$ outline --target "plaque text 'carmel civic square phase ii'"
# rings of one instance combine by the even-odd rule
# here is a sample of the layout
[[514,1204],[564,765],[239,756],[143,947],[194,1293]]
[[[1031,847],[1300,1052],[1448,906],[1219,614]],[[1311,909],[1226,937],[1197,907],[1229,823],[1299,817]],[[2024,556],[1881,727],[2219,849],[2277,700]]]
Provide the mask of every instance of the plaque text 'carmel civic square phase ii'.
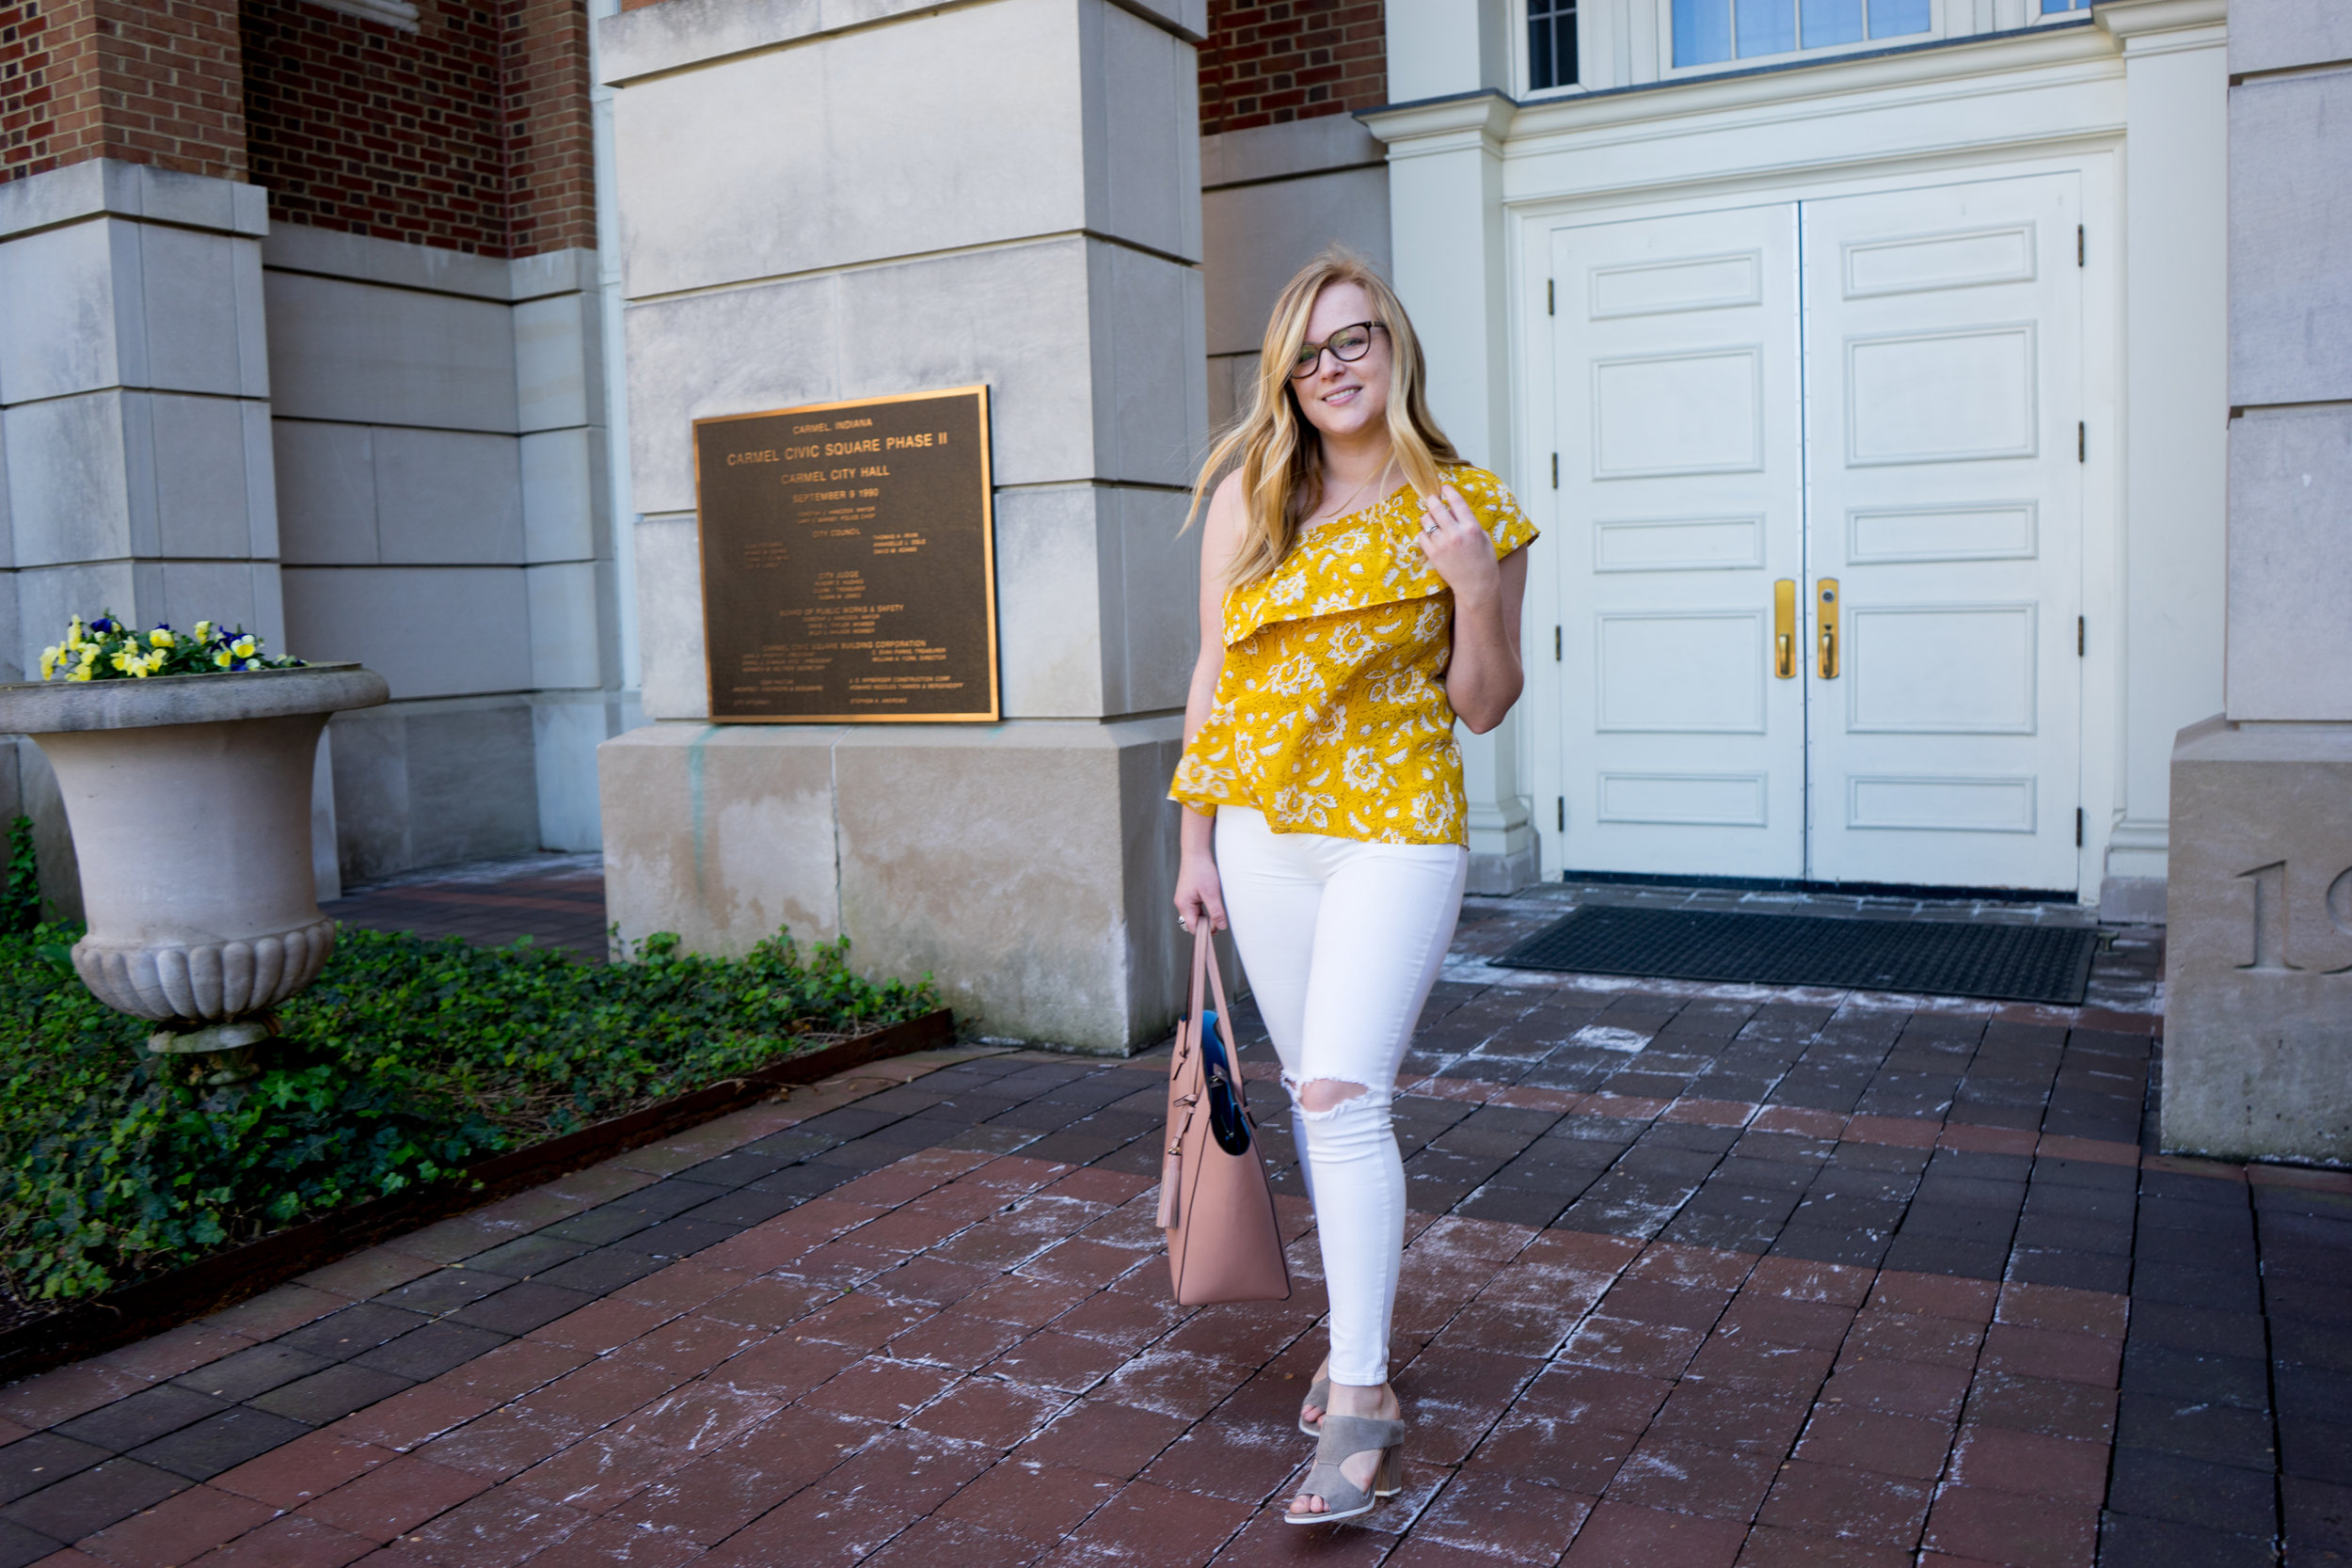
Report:
[[695,420],[693,429],[711,719],[721,721],[995,721],[999,715],[987,389],[977,387]]

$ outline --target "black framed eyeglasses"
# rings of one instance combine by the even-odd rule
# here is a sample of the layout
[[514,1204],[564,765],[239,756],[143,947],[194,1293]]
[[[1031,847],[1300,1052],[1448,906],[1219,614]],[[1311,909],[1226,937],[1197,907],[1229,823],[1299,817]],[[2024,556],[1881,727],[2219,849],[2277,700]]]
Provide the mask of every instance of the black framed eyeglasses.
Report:
[[1316,373],[1326,349],[1339,361],[1351,363],[1361,359],[1371,347],[1374,332],[1380,324],[1364,322],[1343,327],[1320,343],[1302,344],[1295,356],[1290,372],[1291,379],[1303,379]]

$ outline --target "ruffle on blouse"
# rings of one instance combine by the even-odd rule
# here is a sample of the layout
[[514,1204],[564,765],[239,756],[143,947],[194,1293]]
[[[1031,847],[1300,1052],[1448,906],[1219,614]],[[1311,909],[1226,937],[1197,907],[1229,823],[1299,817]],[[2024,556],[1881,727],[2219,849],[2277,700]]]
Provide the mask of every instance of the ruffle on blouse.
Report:
[[[1379,504],[1323,525],[1311,538],[1311,547],[1296,547],[1269,577],[1225,596],[1222,620],[1224,642],[1230,649],[1267,626],[1432,597],[1448,588],[1418,546],[1418,510],[1410,486],[1401,485]],[[1445,471],[1444,479],[1458,490],[1493,540],[1498,561],[1534,539],[1536,531],[1501,484],[1485,471],[1466,466]]]

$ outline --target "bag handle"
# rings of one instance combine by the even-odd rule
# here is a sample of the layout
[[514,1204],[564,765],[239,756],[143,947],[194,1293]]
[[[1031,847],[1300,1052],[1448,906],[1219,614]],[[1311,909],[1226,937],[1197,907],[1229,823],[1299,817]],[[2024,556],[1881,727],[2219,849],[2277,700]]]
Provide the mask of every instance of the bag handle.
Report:
[[[1204,918],[1195,933],[1188,1011],[1180,1023],[1170,1063],[1170,1120],[1167,1130],[1157,1221],[1159,1228],[1171,1229],[1179,1223],[1183,1172],[1182,1145],[1205,1093],[1205,1076],[1194,1079],[1194,1092],[1178,1093],[1179,1082],[1189,1065],[1195,1072],[1205,1075],[1205,1051],[1200,1050],[1204,998],[1213,991],[1216,1000],[1218,1034],[1225,1047],[1236,1104],[1248,1115],[1248,1101],[1237,1045],[1231,1026],[1231,1013],[1208,921]],[[1199,1050],[1202,1060],[1191,1063],[1186,1053]],[[1181,1106],[1183,1120],[1175,1119]]]
[[1196,931],[1191,981],[1189,1016],[1193,1031],[1199,1031],[1204,1000],[1204,982],[1214,990],[1218,1033],[1226,1050],[1237,1102],[1247,1110],[1247,1097],[1238,1048],[1231,1024],[1231,1011],[1215,950],[1210,922],[1204,918]]

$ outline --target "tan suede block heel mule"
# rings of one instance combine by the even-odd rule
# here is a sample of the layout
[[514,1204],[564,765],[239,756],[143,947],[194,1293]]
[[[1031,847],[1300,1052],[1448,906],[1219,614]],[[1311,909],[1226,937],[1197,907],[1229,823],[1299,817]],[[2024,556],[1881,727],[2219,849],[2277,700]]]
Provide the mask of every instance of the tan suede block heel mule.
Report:
[[[1285,1512],[1285,1521],[1295,1525],[1332,1524],[1370,1513],[1379,1501],[1402,1490],[1402,1444],[1406,1427],[1401,1419],[1387,1420],[1326,1413],[1312,1466],[1298,1492],[1324,1499],[1325,1513]],[[1359,1488],[1347,1479],[1341,1465],[1348,1457],[1375,1449],[1381,1454],[1369,1489]]]
[[[1311,1386],[1302,1402],[1302,1408],[1311,1405],[1327,1414],[1330,1402],[1330,1382],[1327,1375],[1318,1375],[1311,1382]],[[1298,1428],[1304,1434],[1319,1437],[1321,1433],[1319,1421],[1311,1425],[1302,1415],[1298,1421]]]

